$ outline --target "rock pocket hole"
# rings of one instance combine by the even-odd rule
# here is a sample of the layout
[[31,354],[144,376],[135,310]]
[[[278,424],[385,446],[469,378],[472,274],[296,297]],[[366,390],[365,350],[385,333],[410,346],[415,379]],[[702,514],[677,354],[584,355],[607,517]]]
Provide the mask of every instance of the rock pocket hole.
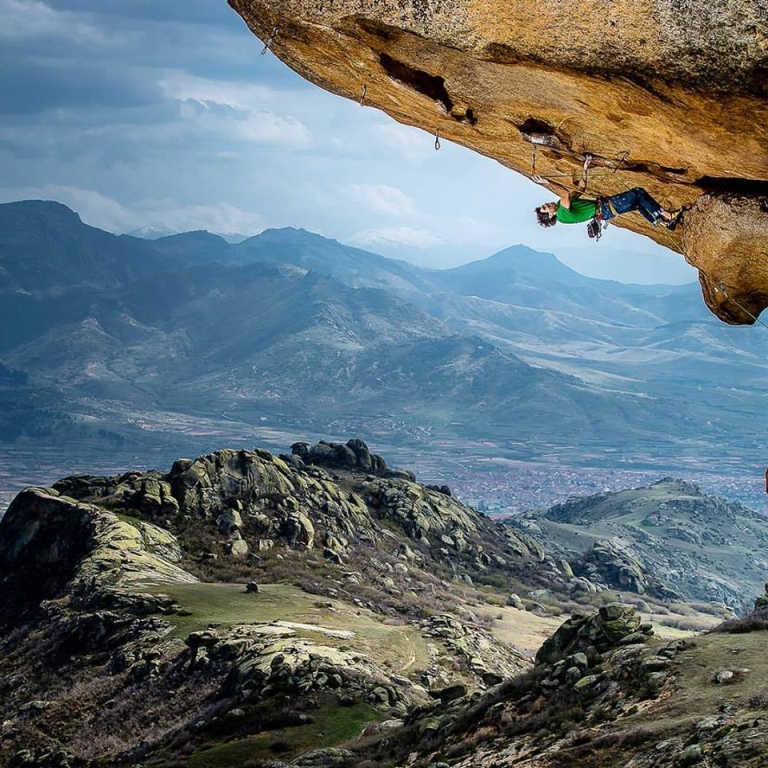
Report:
[[432,75],[424,71],[416,69],[402,62],[398,61],[385,53],[380,53],[380,62],[390,78],[404,84],[438,103],[447,112],[451,112],[453,103],[445,87],[444,78]]
[[545,121],[534,118],[529,118],[521,125],[516,126],[525,140],[535,145],[552,147],[557,148],[562,146],[562,143],[555,133],[555,129],[552,125]]
[[722,177],[702,176],[694,183],[708,192],[727,192],[745,195],[768,195],[768,181],[751,179],[728,177]]

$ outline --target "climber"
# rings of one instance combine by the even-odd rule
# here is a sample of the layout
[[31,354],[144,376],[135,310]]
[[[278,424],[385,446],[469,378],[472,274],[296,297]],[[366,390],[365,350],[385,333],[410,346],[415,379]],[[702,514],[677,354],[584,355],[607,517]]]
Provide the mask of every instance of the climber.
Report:
[[597,199],[582,197],[580,193],[586,190],[588,169],[591,162],[591,156],[587,155],[584,163],[582,177],[578,185],[579,192],[573,193],[567,188],[553,181],[549,181],[538,175],[532,177],[533,181],[547,185],[559,197],[559,201],[545,203],[535,209],[538,221],[541,226],[548,227],[554,226],[557,222],[572,223],[588,222],[592,220],[606,221],[620,214],[637,211],[654,226],[660,224],[673,231],[681,219],[682,212],[675,213],[668,211],[653,199],[647,191],[639,187],[614,195]]

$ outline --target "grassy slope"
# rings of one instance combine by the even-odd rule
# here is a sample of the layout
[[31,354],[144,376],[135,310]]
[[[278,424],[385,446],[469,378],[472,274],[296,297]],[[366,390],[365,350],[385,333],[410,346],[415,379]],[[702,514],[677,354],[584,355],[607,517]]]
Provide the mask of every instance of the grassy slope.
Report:
[[[198,583],[188,584],[158,585],[153,591],[169,594],[189,611],[191,615],[167,617],[176,627],[174,635],[184,638],[191,632],[206,628],[210,624],[229,626],[240,624],[270,623],[279,621],[307,625],[307,628],[293,627],[297,635],[326,644],[343,646],[370,656],[397,674],[412,673],[424,668],[429,660],[426,644],[417,629],[406,624],[386,623],[377,615],[367,610],[342,601],[322,601],[294,586],[286,584],[272,584],[260,585],[258,594],[246,593],[242,584]],[[345,630],[354,633],[351,638],[330,637],[325,630]],[[332,602],[332,608],[325,607]]]
[[190,757],[188,764],[190,768],[239,768],[254,765],[258,760],[277,759],[289,759],[297,754],[310,750],[337,746],[356,738],[365,726],[382,718],[382,714],[363,702],[350,707],[342,707],[335,703],[328,702],[313,714],[311,723],[289,727],[236,740],[200,751]]
[[[647,743],[658,743],[675,736],[684,736],[689,743],[702,742],[708,760],[703,765],[725,765],[743,768],[762,768],[766,765],[764,748],[767,699],[768,661],[765,652],[768,635],[764,630],[742,635],[718,634],[702,635],[695,640],[695,647],[681,654],[679,675],[675,692],[656,705],[640,711],[622,722],[624,735],[639,730],[648,732]],[[715,742],[727,734],[727,763],[719,755],[723,750],[706,743],[708,739],[698,727],[704,718],[721,718],[713,734]],[[714,684],[713,677],[723,669],[747,669],[743,677],[728,685]],[[621,755],[627,760],[634,752],[634,747]]]

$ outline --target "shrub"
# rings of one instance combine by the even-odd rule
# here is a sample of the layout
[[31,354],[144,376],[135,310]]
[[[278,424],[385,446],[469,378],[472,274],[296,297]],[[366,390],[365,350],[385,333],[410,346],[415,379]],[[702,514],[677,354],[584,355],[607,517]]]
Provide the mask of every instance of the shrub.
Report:
[[768,696],[764,695],[755,695],[750,698],[748,703],[750,708],[755,709],[764,709],[768,708]]
[[768,609],[761,609],[753,611],[745,617],[729,619],[709,630],[714,633],[728,633],[733,634],[746,633],[768,629]]

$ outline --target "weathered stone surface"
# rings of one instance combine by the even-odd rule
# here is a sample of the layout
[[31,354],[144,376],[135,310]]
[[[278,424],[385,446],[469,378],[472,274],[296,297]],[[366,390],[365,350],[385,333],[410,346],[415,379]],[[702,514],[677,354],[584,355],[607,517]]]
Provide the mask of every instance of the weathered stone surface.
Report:
[[[642,624],[640,616],[630,607],[616,603],[600,607],[598,612],[584,616],[576,614],[569,619],[541,646],[536,656],[536,664],[553,664],[573,653],[574,663],[579,654],[587,652],[591,649],[600,653],[619,646],[623,638],[640,632],[641,627],[648,627]],[[650,637],[652,629],[648,628],[640,634],[645,638]]]
[[301,513],[295,513],[287,518],[282,527],[281,532],[293,546],[303,546],[308,549],[313,546],[315,537],[315,529],[310,519],[305,515]]
[[244,539],[236,539],[229,543],[229,550],[231,555],[236,558],[243,558],[249,553],[249,545]]
[[592,549],[586,552],[575,565],[578,574],[592,581],[602,582],[609,587],[643,594],[651,588],[652,593],[663,589],[663,585],[657,584],[655,579],[645,571],[643,564],[613,540],[603,540],[595,543]]
[[310,448],[307,443],[295,443],[292,447],[292,453],[308,464],[347,469],[354,469],[365,472],[369,472],[380,477],[401,477],[411,480],[415,480],[414,474],[408,471],[390,469],[385,459],[381,455],[371,453],[366,443],[360,439],[349,439],[346,444],[330,442],[322,440]]
[[243,521],[239,511],[235,509],[229,509],[219,516],[216,522],[219,530],[222,534],[230,534],[243,528]]
[[467,686],[461,683],[454,683],[443,688],[431,690],[429,693],[432,698],[437,699],[445,703],[449,702],[467,695]]
[[312,751],[303,755],[292,762],[291,765],[297,768],[350,768],[355,765],[356,759],[356,754],[349,750],[336,748],[327,748]]
[[78,759],[72,751],[65,749],[54,749],[39,748],[34,750],[20,750],[11,759],[9,768],[74,768],[84,765],[83,761]]
[[[402,704],[410,702],[410,682],[402,677],[398,686],[383,682],[387,677],[381,668],[370,658],[341,649],[292,638],[275,640],[267,637],[246,648],[238,656],[228,682],[229,689],[241,701],[255,700],[277,694],[305,694],[315,691],[333,691],[340,699],[345,696],[357,699],[365,698],[371,704],[382,709],[399,708]],[[214,642],[214,655],[217,647]]]
[[66,589],[75,589],[87,586],[89,591],[101,583],[115,587],[128,587],[140,581],[169,581],[188,582],[196,580],[176,565],[181,556],[178,544],[170,533],[148,523],[131,524],[120,519],[115,514],[65,496],[50,488],[30,488],[17,495],[0,522],[0,621],[37,606],[41,600],[60,597]]
[[333,3],[311,3],[306,0],[228,0],[260,39],[271,39],[270,50],[301,75],[327,90],[384,110],[399,122],[420,127],[494,158],[521,173],[532,176],[532,140],[538,142],[536,172],[562,181],[577,175],[585,152],[596,156],[589,191],[603,196],[641,185],[669,208],[691,206],[677,231],[649,227],[637,214],[618,218],[614,224],[637,231],[680,254],[699,269],[705,302],[725,322],[750,324],[768,302],[768,264],[763,257],[768,236],[768,105],[765,72],[768,65],[768,13],[763,2],[658,1],[651,3],[617,0],[608,6],[598,0],[587,0],[575,15],[568,5],[553,2],[456,0],[339,0]]
[[509,678],[526,669],[529,663],[522,653],[512,647],[499,644],[489,631],[464,623],[446,614],[441,614],[421,621],[421,631],[424,636],[438,639],[466,666],[467,670],[484,680],[498,677]]
[[757,598],[756,599],[754,605],[754,609],[755,611],[768,609],[768,583],[766,583],[765,588],[765,593]]

